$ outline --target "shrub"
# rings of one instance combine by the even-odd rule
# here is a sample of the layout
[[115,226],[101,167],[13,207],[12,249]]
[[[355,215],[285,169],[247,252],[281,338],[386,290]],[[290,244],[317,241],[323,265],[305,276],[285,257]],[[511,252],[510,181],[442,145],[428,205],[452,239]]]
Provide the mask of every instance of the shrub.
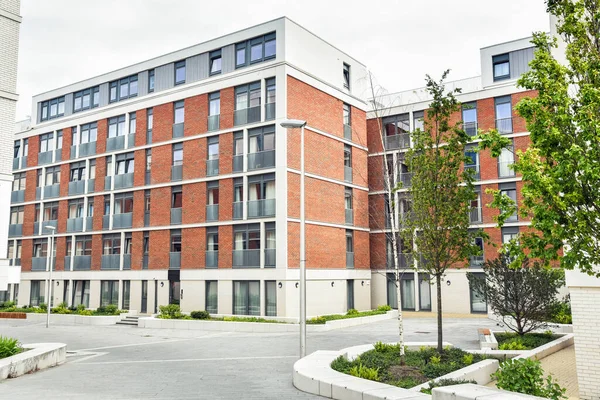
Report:
[[210,318],[210,314],[206,311],[192,311],[190,314],[191,318],[196,319],[208,319]]
[[94,315],[94,314],[93,310],[81,309],[83,310],[78,310],[77,313],[79,315],[86,316],[90,316]]
[[[548,332],[544,333],[530,333],[520,336],[514,333],[506,333],[494,334],[499,344],[499,348],[502,350],[518,350],[533,349],[537,347],[541,346],[555,339],[555,335],[552,334],[552,332]],[[508,343],[511,342],[518,342],[524,347],[508,348],[500,348],[504,343]]]
[[357,377],[374,381],[379,381],[379,369],[372,368],[366,367],[361,363],[359,365],[351,367],[349,371],[349,374]]
[[163,306],[159,306],[160,315],[158,316],[159,318],[168,319],[180,319],[184,316],[183,315],[180,310],[180,306],[175,304],[171,304]]
[[354,309],[350,309],[348,310],[346,315],[350,315],[349,316],[353,315],[357,315],[359,314],[358,310]]
[[325,324],[327,320],[325,317],[321,316],[318,316],[307,320],[307,324]]
[[349,361],[343,356],[340,356],[334,360],[331,364],[331,368],[339,372],[349,374],[350,368],[352,367],[352,363]]
[[441,357],[437,356],[431,356],[429,362],[432,364],[436,365],[440,363],[441,361]]
[[12,338],[8,337],[0,336],[0,359],[12,356],[21,352],[22,348],[20,344],[17,339]]
[[15,306],[15,302],[13,301],[6,301],[2,303],[0,303],[0,309],[10,308]]
[[105,314],[111,315],[115,315],[119,313],[119,311],[117,305],[112,304],[108,304],[110,305],[105,306],[104,311]]
[[553,303],[551,307],[550,318],[550,322],[562,324],[572,324],[572,319],[571,306],[567,297],[562,301],[558,301]]
[[[463,357],[463,364],[467,365],[471,365],[473,363],[474,355],[472,354],[465,354]],[[447,384],[446,386],[448,386]]]
[[421,389],[421,392],[427,394],[432,394],[432,389],[437,387],[441,387],[462,384],[471,383],[475,384],[478,383],[474,380],[451,379],[439,379],[441,380],[434,381],[429,383],[429,387]]
[[501,363],[499,370],[491,376],[498,381],[496,384],[498,388],[510,391],[548,398],[555,400],[566,399],[565,395],[566,389],[561,388],[549,375],[544,382],[543,373],[540,362],[528,359],[510,359]]
[[387,312],[392,310],[391,306],[387,305],[381,305],[377,307],[377,311]]
[[509,342],[505,342],[499,345],[499,350],[526,350],[527,348],[522,342],[521,340],[517,339],[514,340]]
[[77,311],[81,311],[86,310],[86,308],[84,304],[81,304],[77,305],[76,309]]
[[43,303],[40,303],[39,305],[39,309],[43,311],[44,312],[48,311],[47,310],[47,304]]

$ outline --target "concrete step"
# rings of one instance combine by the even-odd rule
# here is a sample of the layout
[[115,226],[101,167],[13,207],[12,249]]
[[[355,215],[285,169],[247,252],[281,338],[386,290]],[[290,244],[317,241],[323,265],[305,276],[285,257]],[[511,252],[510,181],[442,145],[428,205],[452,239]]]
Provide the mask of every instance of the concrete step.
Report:
[[138,325],[137,321],[126,320],[122,320],[115,323],[118,325],[136,326],[138,326]]

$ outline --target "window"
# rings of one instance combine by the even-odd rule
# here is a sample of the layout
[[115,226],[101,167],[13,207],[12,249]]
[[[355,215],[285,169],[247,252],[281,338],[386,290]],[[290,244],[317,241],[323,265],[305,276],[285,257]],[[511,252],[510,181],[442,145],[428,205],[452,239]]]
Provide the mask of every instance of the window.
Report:
[[35,239],[33,243],[33,257],[39,258],[41,257],[45,258],[48,254],[48,240],[46,239]]
[[218,181],[214,181],[212,182],[208,182],[207,185],[207,205],[211,206],[214,205],[218,205],[219,203],[219,183]]
[[276,102],[276,82],[275,78],[270,78],[266,80],[266,104],[272,104]]
[[63,132],[64,131],[61,130],[57,131],[56,144],[56,149],[62,149],[63,141]]
[[[135,134],[136,132],[136,114],[137,113],[133,112],[129,114],[129,134]],[[133,143],[128,144],[131,146],[132,144]]]
[[122,309],[127,310],[129,310],[130,304],[130,280],[123,280],[123,287],[122,291],[123,297],[123,302]]
[[[86,235],[84,236],[77,236],[75,239],[75,246],[73,252],[75,256],[91,256],[92,252],[92,235]],[[71,256],[70,252],[71,246],[67,246],[67,256]]]
[[41,103],[41,116],[40,120],[43,121],[60,117],[64,115],[65,107],[65,97],[63,96],[51,100],[45,101]]
[[132,234],[131,232],[127,232],[126,234],[125,232],[125,240],[124,245],[123,254],[132,254]]
[[[470,295],[471,313],[487,313],[487,305],[484,294],[474,289],[474,288],[470,287]],[[481,279],[485,280],[485,273],[473,273],[475,279]]]
[[[93,123],[81,125],[81,133],[79,137],[79,144],[89,143],[97,141],[97,123],[95,122]],[[75,130],[74,132],[74,143],[76,143],[76,139],[77,135]]]
[[149,108],[148,110],[147,108],[147,130],[150,131],[153,129],[153,108]]
[[219,138],[218,136],[208,137],[208,159],[211,160],[218,160],[219,158]]
[[108,281],[104,280],[101,283],[101,296],[100,305],[103,307],[110,305],[118,305],[119,281],[117,280],[112,280]]
[[172,195],[171,208],[181,208],[182,206],[182,190],[181,186],[174,186],[172,189]]
[[16,158],[14,159],[21,157],[21,151],[20,153],[21,147],[21,142],[20,140],[16,140],[14,143],[14,149],[13,158]]
[[265,267],[274,267],[276,263],[276,230],[274,221],[269,223],[265,223]]
[[[275,174],[267,174],[263,175],[256,175],[248,177],[248,192],[249,200],[255,202],[259,200],[274,199],[275,197]],[[270,210],[271,212],[267,213],[268,210],[265,209],[265,214],[269,214],[274,213],[274,210]]]
[[248,150],[249,154],[261,152],[266,151],[275,150],[275,126],[269,126],[251,129],[248,132]]
[[431,311],[431,288],[430,277],[426,274],[422,274],[418,274],[419,284],[419,298],[420,310],[426,310]]
[[89,306],[90,284],[90,280],[77,280],[73,282],[73,295],[72,306],[76,307],[81,304],[88,308]]
[[94,213],[94,202],[93,198],[88,198],[88,204],[87,213],[87,217],[89,218],[93,217]]
[[30,295],[30,299],[29,306],[38,306],[43,303],[45,303],[45,295],[46,291],[45,287],[47,282],[43,280],[32,280],[31,283]]
[[72,163],[70,167],[70,174],[69,181],[72,182],[81,181],[86,179],[86,169],[85,162],[75,162],[77,163]]
[[149,253],[149,244],[150,242],[149,233],[148,231],[144,231],[143,234],[143,253],[144,255],[148,255]]
[[218,313],[218,281],[205,281],[206,289],[206,299],[205,304],[206,302],[205,310],[210,313],[214,314]]
[[221,50],[217,50],[210,52],[209,57],[210,68],[209,66],[210,75],[214,75],[222,73],[221,72],[221,60],[222,62],[221,54]]
[[131,153],[126,153],[118,154],[116,158],[115,175],[129,174],[134,172],[134,152],[129,152]]
[[213,116],[220,115],[220,92],[216,92],[209,94],[209,116]]
[[174,166],[178,166],[183,164],[183,143],[177,143],[172,145],[172,165]]
[[154,91],[155,81],[155,71],[154,69],[150,69],[148,73],[148,92],[150,93]]
[[121,116],[109,118],[108,125],[108,137],[111,138],[121,136],[125,134],[125,115],[121,115]]
[[138,78],[137,74],[116,81],[110,82],[109,87],[109,102],[114,102],[123,100],[137,96],[138,92]]
[[254,82],[249,84],[235,87],[235,93],[236,97],[235,110],[240,110],[255,107],[259,107],[261,103],[261,86],[260,82]]
[[85,199],[81,198],[79,199],[69,200],[68,205],[69,209],[68,214],[68,218],[72,219],[75,218],[82,218],[84,214],[84,200]]
[[94,108],[99,106],[99,86],[95,86],[97,87],[90,88],[80,91],[74,93],[73,98],[74,96],[73,111],[74,113],[89,109]]
[[250,224],[248,225],[234,225],[234,250],[260,250],[260,243],[261,239],[260,234],[260,224]]
[[144,193],[144,209],[145,213],[149,213],[151,208],[151,191],[149,190],[145,190]]
[[[507,183],[503,183],[499,184],[499,189],[501,193],[502,194],[507,196],[516,203],[517,202],[516,189],[516,183],[514,182],[511,182]],[[514,222],[518,220],[518,213],[516,210],[515,213],[505,220],[508,222]]]
[[146,149],[145,154],[146,161],[145,165],[146,171],[144,172],[148,173],[151,171],[152,159],[152,149],[150,148],[148,149]]
[[502,244],[504,244],[508,243],[512,240],[518,238],[519,232],[519,227],[503,227],[501,228],[502,240]]
[[350,65],[343,63],[343,78],[344,88],[350,89]]
[[43,221],[53,221],[58,219],[58,202],[49,202],[51,203],[46,203],[44,204],[43,215]]
[[89,163],[89,174],[88,178],[91,179],[95,179],[96,165],[96,161],[95,159],[91,159]]
[[479,237],[475,237],[477,238],[474,238],[474,244],[478,247],[480,251],[479,255],[475,255],[470,257],[470,267],[475,268],[479,268],[483,265],[484,259],[484,242],[483,238]]
[[351,108],[349,104],[343,103],[343,124],[349,126],[351,126]]
[[119,193],[114,195],[114,214],[131,213],[133,210],[133,193]]
[[353,208],[353,201],[352,203],[353,197],[352,188],[348,187],[346,187],[345,190],[345,209],[348,210],[352,210]]
[[28,138],[24,139],[23,140],[23,146],[22,157],[27,157],[28,155]]
[[186,77],[186,63],[185,59],[180,61],[176,62],[174,66],[174,75],[175,85],[177,85],[185,83]]
[[354,232],[350,230],[346,230],[346,252],[349,253],[353,253],[354,251],[353,233]]
[[178,101],[174,103],[174,124],[184,123],[184,101]]
[[512,133],[512,113],[511,96],[504,96],[502,97],[495,98],[495,109],[496,125],[496,129],[502,134]]
[[277,316],[277,298],[276,281],[265,281],[265,316]]
[[42,187],[43,185],[43,169],[41,168],[37,170],[36,177],[37,175],[36,183],[36,187]]
[[416,112],[413,112],[413,131],[417,131],[418,130],[423,131],[424,129],[424,111],[420,111]]
[[258,37],[242,42],[236,44],[236,68],[242,67],[274,58],[276,55],[276,34],[274,32],[263,36]]
[[465,170],[472,170],[472,175],[475,180],[479,180],[480,178],[479,154],[476,150],[473,145],[467,145],[465,149]]
[[16,191],[25,190],[26,184],[26,173],[22,172],[24,173],[14,174],[14,178],[12,186],[12,191]]
[[260,281],[233,281],[233,315],[260,315]]
[[477,102],[470,102],[468,103],[462,103],[462,112],[463,128],[465,132],[468,136],[473,136],[477,134]]
[[219,248],[218,227],[209,227],[206,231],[206,241],[207,245],[206,250],[207,251],[206,258],[206,268],[218,268],[218,252]]
[[477,197],[475,199],[471,200],[470,209],[470,223],[477,224],[482,222],[482,214],[481,199],[481,195],[479,192],[479,188],[476,189],[477,193]]
[[170,251],[173,252],[181,252],[181,240],[182,242],[181,230],[177,229],[178,230],[171,230],[171,240]]
[[54,133],[47,133],[49,134],[44,134],[39,136],[40,140],[40,145],[39,152],[41,153],[53,150],[54,146]]
[[46,168],[45,183],[46,186],[56,185],[60,184],[60,166],[56,166],[54,167],[50,167]]
[[514,163],[514,148],[512,143],[511,145],[506,147],[502,149],[500,156],[498,158],[498,174],[499,178],[515,177],[515,171],[511,167]]
[[121,234],[107,234],[103,236],[103,255],[119,255],[121,252]]
[[383,121],[384,126],[385,136],[391,136],[408,134],[410,131],[410,126],[409,113],[391,116],[384,118]]
[[509,53],[498,55],[492,57],[493,65],[493,75],[494,81],[504,80],[510,78],[510,68]]
[[19,206],[21,207],[11,207],[10,220],[10,224],[23,224],[24,218],[24,206]]
[[352,150],[350,145],[344,145],[344,166],[348,168],[352,168]]

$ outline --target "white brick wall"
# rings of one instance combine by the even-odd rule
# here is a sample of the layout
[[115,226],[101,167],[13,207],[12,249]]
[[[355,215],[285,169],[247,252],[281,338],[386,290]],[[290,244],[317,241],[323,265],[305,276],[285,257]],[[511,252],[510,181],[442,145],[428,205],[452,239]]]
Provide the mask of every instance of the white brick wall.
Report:
[[600,360],[598,356],[600,353],[600,310],[598,306],[600,303],[600,287],[570,287],[571,302],[573,313],[573,329],[575,336],[575,348],[578,380],[579,386],[579,395],[581,400],[600,400]]
[[19,15],[20,9],[20,0],[0,0],[0,9],[2,9],[16,15]]

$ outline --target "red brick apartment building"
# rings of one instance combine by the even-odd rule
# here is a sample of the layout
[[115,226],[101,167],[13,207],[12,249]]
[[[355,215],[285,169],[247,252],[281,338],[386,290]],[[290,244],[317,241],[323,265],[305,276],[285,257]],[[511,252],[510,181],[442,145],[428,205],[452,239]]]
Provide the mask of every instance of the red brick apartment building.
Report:
[[[108,304],[145,313],[155,313],[159,305],[178,302],[184,311],[205,310],[212,313],[297,318],[300,215],[300,129],[284,129],[280,124],[286,119],[305,119],[307,314],[345,313],[349,308],[367,309],[395,301],[386,276],[388,269],[383,209],[385,202],[379,165],[384,156],[399,160],[409,143],[404,136],[419,123],[419,114],[429,104],[422,90],[396,94],[403,106],[385,109],[385,151],[369,110],[364,65],[285,17],[35,96],[33,100],[31,126],[16,133],[15,140],[8,251],[10,263],[21,267],[20,282],[3,295],[23,305],[45,303],[49,264],[54,261],[52,301],[93,308]],[[468,129],[498,127],[514,140],[514,150],[527,147],[528,137],[523,121],[514,114],[513,107],[525,93],[515,87],[515,80],[525,69],[534,52],[528,38],[482,49],[482,76],[455,83],[464,89],[460,101],[477,105],[460,115]],[[483,226],[497,243],[527,226],[527,221],[512,221],[501,231],[494,227],[485,188],[500,188],[517,199],[521,181],[508,168],[513,153],[508,152],[499,163],[484,152],[470,167],[479,170],[481,199],[472,213],[474,226]],[[449,272],[444,292],[447,312],[485,312],[485,306],[476,297],[468,301],[469,285],[463,269]],[[435,304],[434,293],[420,274],[408,269],[401,280],[405,309],[428,310]],[[52,256],[48,245],[51,227],[55,227],[56,247]],[[485,258],[492,258],[497,250],[486,245]],[[477,269],[481,260],[473,260],[471,267]]]

